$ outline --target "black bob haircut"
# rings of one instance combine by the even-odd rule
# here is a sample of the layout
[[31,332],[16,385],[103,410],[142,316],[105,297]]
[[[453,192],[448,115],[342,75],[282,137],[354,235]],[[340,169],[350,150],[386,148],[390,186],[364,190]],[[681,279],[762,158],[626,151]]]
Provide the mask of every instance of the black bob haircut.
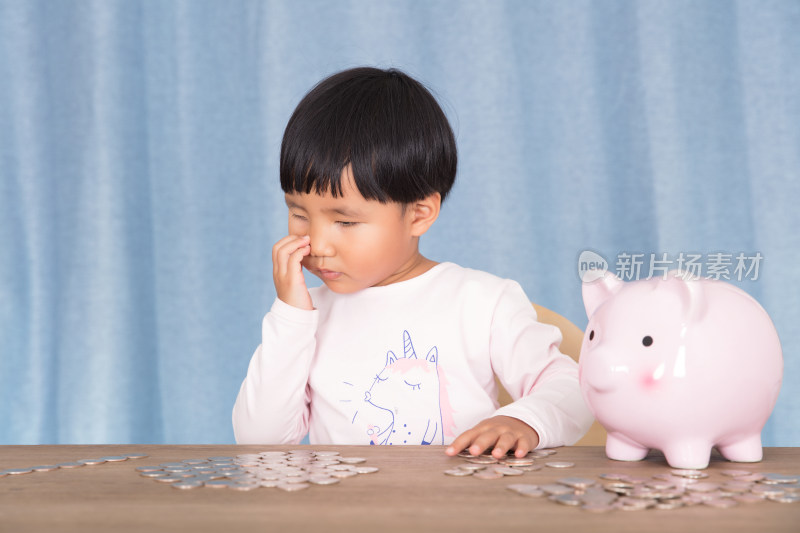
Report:
[[445,115],[433,96],[423,85],[399,70],[359,67],[337,73],[321,81],[301,100],[288,122],[281,145],[280,166],[281,189],[286,193],[331,193],[335,198],[342,195],[341,175],[344,168],[350,164],[356,186],[363,197],[383,203],[394,202],[405,204],[423,199],[436,192],[440,193],[442,202],[454,183],[457,164],[457,151],[454,135]]

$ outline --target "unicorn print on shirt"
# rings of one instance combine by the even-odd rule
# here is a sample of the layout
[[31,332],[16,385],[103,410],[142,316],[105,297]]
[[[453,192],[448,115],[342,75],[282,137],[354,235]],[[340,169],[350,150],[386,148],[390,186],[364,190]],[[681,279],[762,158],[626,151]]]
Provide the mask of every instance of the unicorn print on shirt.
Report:
[[398,357],[391,349],[387,353],[384,367],[375,377],[369,389],[365,392],[364,402],[378,409],[382,414],[383,423],[377,424],[367,424],[367,434],[371,444],[445,444],[445,433],[452,434],[451,423],[444,429],[442,407],[444,402],[447,412],[444,418],[451,421],[452,413],[447,396],[446,383],[438,364],[439,356],[436,345],[430,349],[424,359],[418,358],[408,331],[403,331],[403,357]]

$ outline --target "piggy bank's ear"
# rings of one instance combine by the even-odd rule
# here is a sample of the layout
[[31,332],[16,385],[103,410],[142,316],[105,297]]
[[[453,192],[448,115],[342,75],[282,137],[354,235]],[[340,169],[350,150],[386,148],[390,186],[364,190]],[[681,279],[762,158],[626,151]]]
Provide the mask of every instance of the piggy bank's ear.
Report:
[[690,322],[701,320],[707,308],[707,304],[704,292],[703,282],[697,277],[686,271],[676,270],[671,270],[668,274],[677,279],[672,280],[678,284],[679,295],[682,301],[683,315],[685,321]]
[[608,271],[604,271],[602,276],[588,282],[583,283],[582,290],[583,300],[587,315],[590,319],[599,306],[622,288],[625,283],[612,273]]

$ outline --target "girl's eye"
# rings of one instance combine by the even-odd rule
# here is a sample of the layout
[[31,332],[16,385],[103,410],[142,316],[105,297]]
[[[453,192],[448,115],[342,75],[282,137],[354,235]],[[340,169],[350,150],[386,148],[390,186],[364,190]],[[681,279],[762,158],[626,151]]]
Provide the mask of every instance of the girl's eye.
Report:
[[405,380],[403,381],[413,389],[411,390],[420,390],[421,388],[421,383],[414,384],[409,382]]
[[306,221],[306,219],[304,216],[297,214],[291,214],[292,218],[293,218],[300,221]]
[[357,224],[358,224],[358,222],[346,221],[337,221],[337,224],[344,227],[351,227]]

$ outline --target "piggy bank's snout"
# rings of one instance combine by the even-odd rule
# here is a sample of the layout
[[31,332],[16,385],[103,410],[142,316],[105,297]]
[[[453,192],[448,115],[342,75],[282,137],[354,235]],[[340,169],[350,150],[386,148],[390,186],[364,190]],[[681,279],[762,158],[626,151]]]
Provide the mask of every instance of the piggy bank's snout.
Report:
[[580,359],[580,379],[582,385],[600,393],[610,392],[617,388],[617,385],[623,377],[629,373],[627,366],[616,363],[611,355],[606,353],[601,349],[595,349],[581,354]]

